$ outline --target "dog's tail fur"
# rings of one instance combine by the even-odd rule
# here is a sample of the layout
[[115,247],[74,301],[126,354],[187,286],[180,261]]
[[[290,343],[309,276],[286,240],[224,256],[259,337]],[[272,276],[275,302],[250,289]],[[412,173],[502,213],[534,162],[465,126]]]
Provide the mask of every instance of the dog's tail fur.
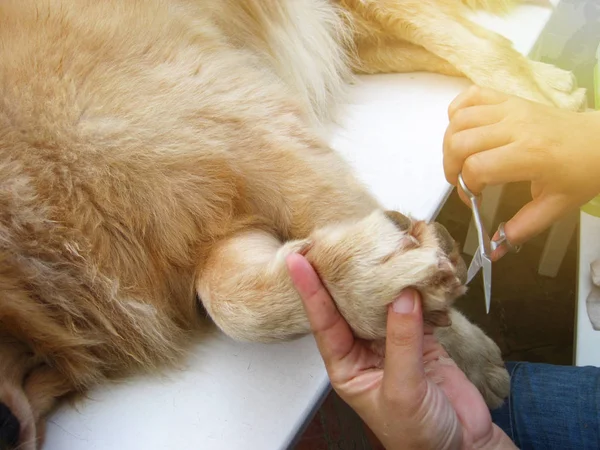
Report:
[[550,0],[462,0],[463,3],[470,8],[476,10],[482,10],[497,14],[504,14],[510,11],[516,4],[532,4],[552,8],[553,6]]

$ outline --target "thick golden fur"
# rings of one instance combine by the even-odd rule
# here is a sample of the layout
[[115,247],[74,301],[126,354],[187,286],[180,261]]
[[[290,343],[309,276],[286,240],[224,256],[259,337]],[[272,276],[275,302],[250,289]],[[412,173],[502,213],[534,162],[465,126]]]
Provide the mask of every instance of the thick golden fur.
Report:
[[[437,335],[493,406],[503,399],[509,382],[497,348],[482,332],[449,306],[463,290],[464,265],[451,238],[441,226],[410,221],[398,213],[385,213],[323,139],[322,129],[332,118],[354,73],[426,70],[471,78],[475,83],[567,108],[580,109],[584,94],[574,86],[571,74],[518,56],[508,41],[467,21],[465,4],[453,0],[5,0],[0,3],[0,399],[20,421],[19,449],[42,446],[44,419],[60,398],[137,370],[154,370],[179,360],[193,334],[207,325],[200,303],[219,328],[234,338],[265,342],[291,338],[309,332],[300,302],[285,269],[285,255],[302,251],[315,266],[358,335],[372,339],[383,338],[386,306],[405,286],[417,286],[425,295],[426,320],[441,327]],[[502,12],[511,2],[468,0],[466,4]]]

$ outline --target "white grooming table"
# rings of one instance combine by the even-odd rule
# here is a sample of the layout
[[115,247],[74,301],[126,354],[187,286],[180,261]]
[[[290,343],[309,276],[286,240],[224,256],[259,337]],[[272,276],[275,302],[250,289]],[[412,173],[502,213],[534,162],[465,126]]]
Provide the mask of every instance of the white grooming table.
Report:
[[[103,386],[92,391],[87,400],[75,408],[66,405],[49,418],[45,450],[140,450],[191,449],[226,450],[281,449],[290,447],[330,388],[326,372],[311,335],[291,343],[271,345],[249,345],[235,342],[220,334],[204,340],[192,353],[185,370],[169,372],[165,377],[140,377],[119,385]],[[454,97],[469,84],[466,80],[422,73],[362,77],[353,89],[353,100],[342,119],[342,126],[334,131],[332,143],[353,165],[358,175],[386,207],[400,210],[417,218],[430,219],[435,217],[451,191],[444,178],[442,166],[442,138],[447,125],[447,107]],[[508,37],[523,55],[530,52],[551,14],[550,10],[534,6],[521,6],[505,20],[478,13],[476,21]]]

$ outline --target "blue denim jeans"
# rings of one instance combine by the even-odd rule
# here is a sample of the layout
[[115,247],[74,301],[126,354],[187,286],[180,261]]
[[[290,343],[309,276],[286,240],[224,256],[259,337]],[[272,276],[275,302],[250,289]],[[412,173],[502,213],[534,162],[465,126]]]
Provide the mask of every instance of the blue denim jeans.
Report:
[[583,450],[600,449],[600,368],[590,367],[556,366],[544,364],[518,362],[506,364],[511,377],[511,393],[501,408],[492,411],[492,420],[506,432],[520,450],[567,450],[572,449]]

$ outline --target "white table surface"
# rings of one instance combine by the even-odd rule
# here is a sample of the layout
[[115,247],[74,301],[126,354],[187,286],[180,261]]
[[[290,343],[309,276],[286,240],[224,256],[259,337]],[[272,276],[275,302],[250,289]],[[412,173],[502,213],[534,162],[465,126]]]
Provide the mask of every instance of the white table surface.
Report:
[[586,308],[586,300],[592,288],[590,269],[590,264],[600,258],[600,219],[581,211],[580,216],[579,243],[578,259],[576,320],[575,329],[575,366],[593,366],[600,367],[600,331],[593,330]]
[[[165,378],[141,377],[120,385],[104,386],[92,391],[88,399],[76,408],[64,406],[49,419],[45,450],[72,450],[245,449],[275,449],[289,447],[329,388],[326,373],[311,335],[291,343],[271,345],[249,345],[235,342],[220,334],[205,340],[193,351],[186,370],[170,372]],[[466,80],[422,73],[362,77],[353,90],[353,100],[345,112],[343,127],[336,131],[331,144],[353,164],[358,175],[387,208],[394,208],[424,219],[433,219],[452,190],[443,177],[441,142],[447,123],[447,105],[468,84]],[[533,6],[521,6],[505,20],[478,13],[476,21],[510,38],[524,55],[530,52],[551,14],[549,10]]]

